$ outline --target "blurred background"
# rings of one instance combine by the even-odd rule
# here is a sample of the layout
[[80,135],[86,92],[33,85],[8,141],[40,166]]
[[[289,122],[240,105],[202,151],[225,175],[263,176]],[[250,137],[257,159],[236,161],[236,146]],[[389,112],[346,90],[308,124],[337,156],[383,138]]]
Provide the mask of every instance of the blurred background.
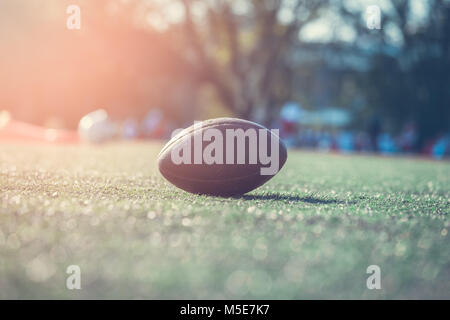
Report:
[[[103,109],[109,120],[120,125],[120,137],[130,139],[167,138],[175,128],[191,125],[193,121],[224,116],[240,117],[258,122],[270,128],[279,128],[282,136],[289,146],[343,152],[417,153],[443,159],[450,155],[450,0],[309,0],[70,0],[0,0],[0,108],[16,121],[46,128],[75,130],[83,116],[97,109]],[[80,29],[71,29],[66,25],[73,13],[66,10],[70,4],[80,7]]]

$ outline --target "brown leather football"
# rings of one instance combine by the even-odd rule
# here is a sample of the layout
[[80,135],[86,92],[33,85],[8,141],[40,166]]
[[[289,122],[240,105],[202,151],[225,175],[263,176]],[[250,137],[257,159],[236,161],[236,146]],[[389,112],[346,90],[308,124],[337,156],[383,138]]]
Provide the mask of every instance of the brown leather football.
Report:
[[221,196],[234,196],[244,194],[262,185],[274,176],[283,166],[287,159],[287,151],[285,145],[280,139],[276,131],[270,130],[256,123],[236,118],[218,118],[197,123],[179,132],[164,146],[158,157],[158,166],[161,173],[169,182],[182,189],[191,193]]

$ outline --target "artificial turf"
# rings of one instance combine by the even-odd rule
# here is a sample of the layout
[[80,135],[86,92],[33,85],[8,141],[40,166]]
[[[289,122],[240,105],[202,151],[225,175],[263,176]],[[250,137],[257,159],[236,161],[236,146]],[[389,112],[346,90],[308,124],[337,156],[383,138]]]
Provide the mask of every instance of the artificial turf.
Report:
[[[260,299],[335,298],[376,299],[407,298],[450,298],[450,163],[404,157],[383,157],[352,155],[333,155],[290,150],[287,163],[277,176],[258,189],[240,198],[218,198],[188,194],[169,184],[157,172],[156,157],[162,145],[158,143],[116,143],[97,146],[65,146],[10,144],[0,144],[0,298],[207,298],[256,298]],[[67,290],[66,285],[66,267],[77,264],[81,269],[81,290]],[[381,270],[381,290],[369,290],[366,286],[368,265],[378,265]]]

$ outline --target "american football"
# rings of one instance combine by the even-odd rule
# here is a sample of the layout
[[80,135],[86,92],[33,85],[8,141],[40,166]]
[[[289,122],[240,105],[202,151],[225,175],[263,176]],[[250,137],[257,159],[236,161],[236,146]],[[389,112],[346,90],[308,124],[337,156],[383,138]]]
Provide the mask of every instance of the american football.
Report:
[[198,123],[177,133],[164,147],[158,156],[158,166],[161,173],[165,178],[179,188],[192,193],[220,196],[231,196],[244,194],[262,185],[274,176],[279,171],[286,161],[287,157],[287,149],[277,134],[254,122],[233,118],[217,118]]

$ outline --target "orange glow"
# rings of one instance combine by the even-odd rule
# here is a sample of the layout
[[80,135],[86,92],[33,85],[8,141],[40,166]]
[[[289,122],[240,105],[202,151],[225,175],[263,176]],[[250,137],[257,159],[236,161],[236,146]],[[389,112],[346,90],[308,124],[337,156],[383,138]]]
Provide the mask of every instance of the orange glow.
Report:
[[107,1],[79,1],[81,9],[81,30],[69,30],[66,26],[66,21],[69,16],[66,12],[67,5],[73,2],[55,0],[37,1],[5,1],[0,11],[1,28],[0,39],[0,109],[9,110],[14,118],[42,125],[52,116],[62,119],[64,127],[75,128],[81,116],[95,109],[105,108],[115,117],[134,116],[143,116],[151,107],[166,108],[170,112],[173,101],[172,88],[176,87],[185,72],[185,66],[174,52],[169,37],[156,32],[137,28],[131,20],[117,13],[113,15],[106,10]]

